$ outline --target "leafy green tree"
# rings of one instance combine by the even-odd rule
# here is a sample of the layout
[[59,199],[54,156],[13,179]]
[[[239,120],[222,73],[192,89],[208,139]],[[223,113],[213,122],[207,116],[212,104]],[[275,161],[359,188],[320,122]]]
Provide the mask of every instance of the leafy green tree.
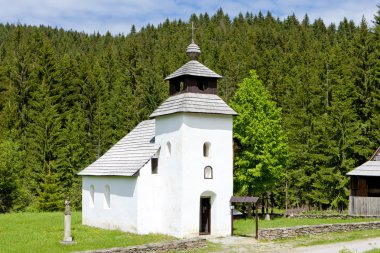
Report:
[[235,169],[234,173],[236,189],[237,193],[251,195],[260,194],[274,190],[275,185],[280,181],[283,180],[288,156],[287,139],[281,125],[281,110],[277,108],[275,102],[271,101],[271,96],[257,76],[256,72],[252,70],[249,77],[243,80],[236,92],[230,103],[232,107],[239,115],[234,120],[234,137],[237,141],[239,146],[236,153],[235,162]]

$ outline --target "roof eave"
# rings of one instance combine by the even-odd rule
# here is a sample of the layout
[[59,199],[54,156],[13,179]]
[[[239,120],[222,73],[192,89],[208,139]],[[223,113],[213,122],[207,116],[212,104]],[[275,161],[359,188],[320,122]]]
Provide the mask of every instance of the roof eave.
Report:
[[185,76],[203,77],[210,78],[222,79],[223,77],[223,76],[216,74],[216,76],[206,76],[202,75],[186,74],[182,74],[180,75],[170,75],[168,76],[164,79],[165,81],[180,77]]
[[138,171],[133,174],[114,173],[108,174],[104,174],[98,173],[100,174],[92,173],[77,173],[77,175],[82,176],[90,176],[99,177],[110,176],[114,176],[131,177],[138,177],[139,175]]
[[199,112],[183,111],[175,111],[177,112],[172,112],[160,114],[157,114],[153,115],[153,113],[148,117],[152,119],[153,119],[157,117],[168,115],[179,113],[186,113],[203,114],[208,114],[225,115],[238,116],[239,114],[235,112],[236,113],[220,113],[214,112],[216,113],[204,112]]

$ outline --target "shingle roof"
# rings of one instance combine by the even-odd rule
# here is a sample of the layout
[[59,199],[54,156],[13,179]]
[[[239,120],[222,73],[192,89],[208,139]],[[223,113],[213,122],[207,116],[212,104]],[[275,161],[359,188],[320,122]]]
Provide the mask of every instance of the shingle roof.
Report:
[[193,42],[187,47],[186,52],[187,54],[192,60],[196,60],[199,56],[201,53],[200,47]]
[[223,77],[219,75],[202,64],[196,60],[190,60],[190,61],[165,78],[165,80],[168,80],[177,77],[186,75],[197,76],[208,77],[217,78],[221,78]]
[[360,166],[349,172],[347,175],[354,176],[380,176],[380,161],[368,161],[366,162]]
[[236,196],[232,196],[230,200],[231,203],[245,203],[243,202],[250,203],[256,203],[259,199],[259,197],[248,196],[240,197]]
[[221,98],[216,95],[212,94],[188,93],[185,93],[170,97],[159,106],[149,117],[152,118],[159,116],[171,114],[180,112],[203,113],[212,114],[216,114],[237,115],[237,113],[226,104]]
[[77,174],[82,176],[86,175],[103,176],[134,176],[150,159],[157,151],[160,147],[154,143],[155,129],[155,120],[146,120],[137,125],[133,130],[118,142],[102,156],[86,168]]

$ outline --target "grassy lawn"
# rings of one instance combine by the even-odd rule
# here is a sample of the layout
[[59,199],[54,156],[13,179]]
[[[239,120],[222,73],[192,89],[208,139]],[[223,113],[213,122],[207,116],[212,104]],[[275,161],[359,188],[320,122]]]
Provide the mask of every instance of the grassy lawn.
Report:
[[[60,242],[63,238],[63,213],[32,213],[0,214],[0,252],[8,253],[39,252],[43,253],[46,252],[67,252],[106,248],[121,247],[172,240],[176,239],[168,236],[154,234],[148,235],[136,235],[119,231],[105,230],[84,226],[81,225],[81,212],[74,212],[72,215],[72,235],[77,243],[73,245],[61,245]],[[357,231],[342,233],[331,233],[323,235],[295,238],[284,240],[277,240],[276,243],[290,243],[295,246],[310,246],[312,245],[354,240],[380,236],[380,229],[376,230]],[[286,227],[302,225],[331,224],[335,223],[350,222],[372,221],[377,219],[349,219],[345,220],[335,219],[299,219],[277,218],[270,221],[260,220],[259,227],[264,228]],[[238,220],[234,222],[236,235],[244,235],[253,236],[255,231],[254,219],[246,220]],[[221,245],[212,243],[208,243],[208,248],[199,250],[194,250],[189,252],[220,252]],[[378,249],[367,253],[380,253]]]
[[[259,229],[272,228],[292,227],[294,226],[309,225],[332,224],[340,223],[363,222],[376,221],[380,221],[380,219],[372,218],[352,218],[348,219],[326,218],[317,219],[315,218],[286,218],[282,217],[280,218],[275,218],[269,221],[263,220],[259,220]],[[254,219],[241,219],[234,221],[234,234],[244,236],[255,236],[255,223]]]
[[[289,243],[296,247],[302,247],[348,241],[371,238],[376,237],[380,237],[380,229],[376,229],[374,230],[353,231],[347,232],[336,232],[310,236],[303,236],[294,238],[274,240],[275,243]],[[361,218],[343,219],[325,218],[321,219],[303,218],[276,218],[269,221],[263,220],[259,220],[259,228],[272,228],[289,227],[305,225],[333,224],[340,223],[365,222],[374,221],[380,221],[380,219],[372,218]],[[255,236],[255,223],[253,219],[247,219],[245,220],[238,220],[234,221],[234,234],[244,236]],[[375,250],[368,253],[380,253],[380,251],[375,251]]]
[[367,253],[380,253],[380,248],[376,248],[378,249],[374,249],[364,252]]
[[81,225],[81,212],[74,212],[72,215],[72,236],[77,243],[73,245],[61,245],[60,242],[63,238],[63,213],[30,213],[0,214],[0,252],[8,253],[37,252],[43,253],[80,251],[85,250],[128,246],[169,240],[173,240],[173,237],[161,235],[138,235],[126,233],[119,231],[106,230],[98,229]]

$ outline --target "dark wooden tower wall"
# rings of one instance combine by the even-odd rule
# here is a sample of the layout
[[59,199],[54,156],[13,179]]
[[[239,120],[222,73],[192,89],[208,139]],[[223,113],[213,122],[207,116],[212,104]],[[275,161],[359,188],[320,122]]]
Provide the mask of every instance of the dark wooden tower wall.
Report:
[[188,76],[182,76],[175,78],[171,79],[169,85],[169,90],[170,96],[177,94],[189,92],[193,93],[210,94],[217,94],[217,78],[203,77],[192,76],[186,75]]
[[380,197],[380,177],[374,176],[352,176],[350,177],[351,183],[351,188],[350,186],[351,191],[350,195],[352,196],[363,197]]

